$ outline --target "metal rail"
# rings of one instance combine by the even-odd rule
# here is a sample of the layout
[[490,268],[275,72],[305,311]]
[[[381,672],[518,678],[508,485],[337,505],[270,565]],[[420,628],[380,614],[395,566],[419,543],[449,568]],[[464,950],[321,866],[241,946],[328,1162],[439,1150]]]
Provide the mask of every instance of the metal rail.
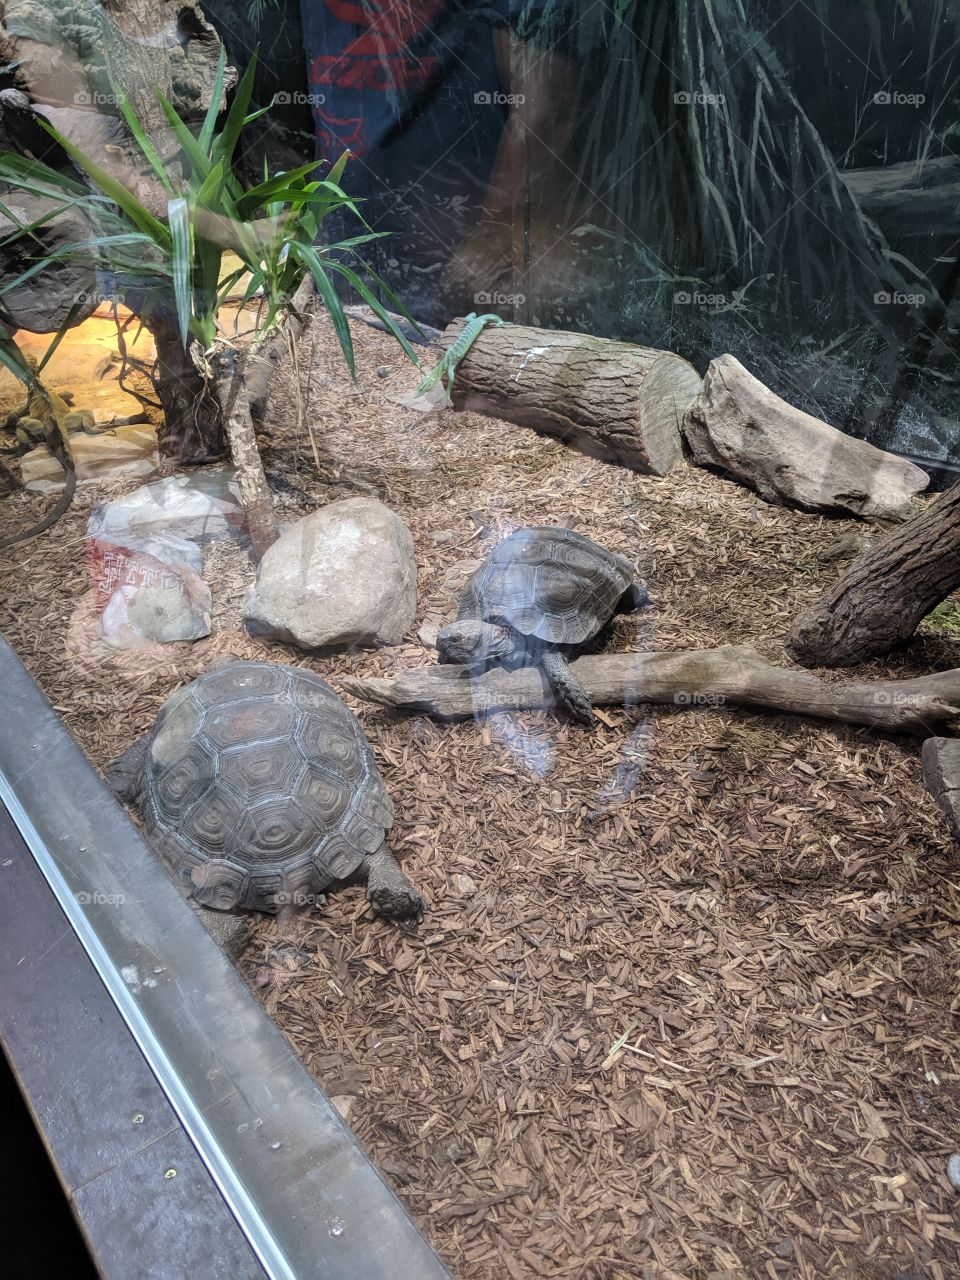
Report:
[[86,760],[7,643],[0,637],[0,686],[4,696],[0,725],[0,796],[139,1048],[270,1280],[346,1279],[441,1280],[449,1274],[374,1169],[327,1098],[295,1058],[278,1031],[178,893],[162,866]]

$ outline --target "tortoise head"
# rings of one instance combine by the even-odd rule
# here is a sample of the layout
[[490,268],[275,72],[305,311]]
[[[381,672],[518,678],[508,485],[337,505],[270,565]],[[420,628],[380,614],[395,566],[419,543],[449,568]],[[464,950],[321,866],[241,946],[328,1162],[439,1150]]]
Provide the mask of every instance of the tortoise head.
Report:
[[471,667],[489,664],[505,657],[513,647],[513,642],[508,628],[473,620],[459,620],[441,629],[437,638],[437,646],[439,661],[446,664],[458,664]]

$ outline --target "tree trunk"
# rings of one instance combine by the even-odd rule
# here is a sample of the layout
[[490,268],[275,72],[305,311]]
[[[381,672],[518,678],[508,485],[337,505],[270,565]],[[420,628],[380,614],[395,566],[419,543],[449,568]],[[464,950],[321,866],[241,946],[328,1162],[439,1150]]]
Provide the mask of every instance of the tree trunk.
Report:
[[[727,646],[702,651],[592,655],[579,658],[571,668],[595,705],[629,706],[644,703],[663,703],[686,708],[720,708],[729,705],[789,712],[893,731],[923,734],[960,716],[960,669],[907,681],[829,684],[806,672],[776,667],[747,646]],[[396,709],[427,713],[443,719],[456,719],[506,710],[530,710],[553,706],[551,688],[538,670],[530,667],[512,671],[496,668],[472,679],[463,667],[438,665],[408,670],[386,678],[340,677],[341,688],[359,699]]]
[[949,155],[916,161],[901,162],[875,168],[859,168],[840,170],[838,177],[859,202],[865,213],[877,223],[891,241],[897,241],[905,237],[935,234],[949,236],[960,234],[960,157]]
[[922,619],[960,585],[960,483],[937,497],[923,513],[895,531],[855,562],[834,587],[794,622],[785,645],[790,657],[807,666],[848,666],[887,653],[911,636]]
[[238,353],[234,347],[221,346],[213,357],[214,377],[223,411],[230,448],[250,532],[255,561],[259,562],[265,552],[279,536],[279,528],[273,506],[273,496],[266,479],[256,439],[244,375],[238,364]]
[[[456,409],[483,413],[559,437],[584,452],[649,474],[664,475],[682,460],[680,428],[684,415],[700,389],[701,379],[693,367],[675,354],[585,335],[521,326],[486,327],[456,370],[452,398]],[[462,320],[447,328],[443,341],[448,347],[460,332]]]
[[195,465],[219,460],[226,456],[228,447],[220,405],[213,388],[206,382],[183,344],[177,323],[171,318],[161,318],[154,315],[147,324],[156,345],[158,369],[156,383],[165,419],[158,433],[160,454],[177,465]]

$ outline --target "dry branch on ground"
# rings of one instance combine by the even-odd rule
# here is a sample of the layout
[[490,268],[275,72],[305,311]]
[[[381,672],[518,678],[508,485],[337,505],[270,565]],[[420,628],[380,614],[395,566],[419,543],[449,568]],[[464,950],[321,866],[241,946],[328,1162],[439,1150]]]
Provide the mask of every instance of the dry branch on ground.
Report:
[[[926,733],[960,717],[960,669],[907,681],[827,683],[806,672],[774,666],[748,647],[731,645],[710,650],[581,656],[571,667],[594,705],[631,707],[638,704],[661,703],[700,708],[730,705],[794,713],[897,732]],[[554,705],[550,686],[535,667],[509,671],[496,668],[471,678],[468,668],[438,665],[401,671],[387,678],[346,677],[342,687],[353,696],[387,707],[455,719],[512,710],[535,710]]]

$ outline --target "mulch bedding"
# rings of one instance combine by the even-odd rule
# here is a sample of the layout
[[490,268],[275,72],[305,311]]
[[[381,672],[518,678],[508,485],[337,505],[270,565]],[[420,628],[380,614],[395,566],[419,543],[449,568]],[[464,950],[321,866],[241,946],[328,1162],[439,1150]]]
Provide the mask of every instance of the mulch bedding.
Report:
[[[419,928],[402,929],[373,920],[359,888],[332,895],[324,909],[258,922],[242,972],[455,1274],[462,1277],[936,1277],[960,1274],[960,1224],[944,1161],[960,1144],[956,1122],[960,1085],[956,1028],[960,888],[956,854],[921,779],[918,744],[840,725],[712,707],[607,709],[593,732],[538,713],[448,725],[355,704],[398,808],[392,844],[430,904]],[[776,661],[788,622],[832,581],[842,565],[824,556],[841,536],[875,530],[767,506],[730,482],[687,467],[660,481],[586,458],[530,431],[470,414],[420,415],[396,403],[416,378],[385,335],[355,327],[361,384],[350,384],[327,322],[319,320],[300,344],[304,397],[318,455],[297,428],[290,368],[276,380],[264,453],[287,519],[336,498],[373,492],[404,516],[415,538],[420,574],[418,625],[453,615],[458,588],[492,541],[517,524],[564,521],[635,559],[655,607],[615,624],[616,648],[684,648],[748,640]],[[0,555],[0,625],[92,760],[101,767],[150,725],[163,698],[222,651],[307,665],[335,683],[345,673],[377,675],[435,658],[416,633],[392,650],[309,656],[244,636],[238,614],[253,569],[232,543],[214,548],[207,574],[217,601],[211,638],[154,655],[115,655],[94,640],[81,545],[90,504],[105,492],[85,490],[54,532]],[[928,628],[903,655],[865,667],[864,675],[906,675],[960,664],[960,643]],[[0,503],[1,531],[23,527],[46,501],[17,495]]]

